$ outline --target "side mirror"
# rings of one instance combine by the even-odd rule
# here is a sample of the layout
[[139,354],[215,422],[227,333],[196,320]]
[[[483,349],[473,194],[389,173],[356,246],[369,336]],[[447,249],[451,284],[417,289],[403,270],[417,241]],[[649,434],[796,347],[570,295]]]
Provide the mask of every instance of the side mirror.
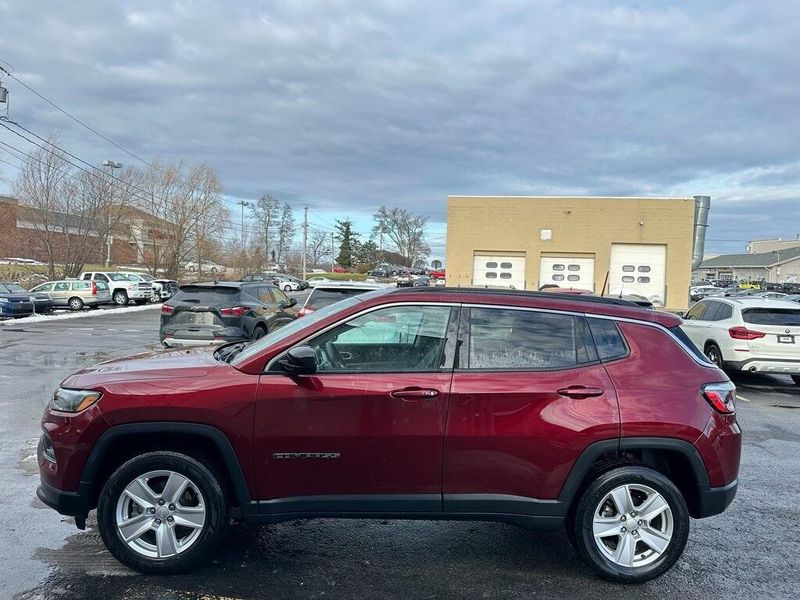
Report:
[[280,364],[284,371],[293,375],[309,375],[317,373],[318,361],[316,353],[310,346],[297,346],[288,351],[285,359],[281,360]]
[[297,300],[294,298],[290,298],[289,306],[291,307],[296,305],[297,304]]

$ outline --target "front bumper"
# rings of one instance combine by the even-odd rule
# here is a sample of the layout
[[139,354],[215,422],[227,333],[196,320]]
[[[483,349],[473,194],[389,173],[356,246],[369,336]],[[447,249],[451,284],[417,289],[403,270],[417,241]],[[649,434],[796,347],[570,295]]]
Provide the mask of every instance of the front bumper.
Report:
[[58,489],[41,480],[35,495],[48,506],[54,509],[59,513],[63,515],[77,517],[85,517],[88,513],[89,509],[87,501],[87,495],[79,490],[76,492],[69,492]]

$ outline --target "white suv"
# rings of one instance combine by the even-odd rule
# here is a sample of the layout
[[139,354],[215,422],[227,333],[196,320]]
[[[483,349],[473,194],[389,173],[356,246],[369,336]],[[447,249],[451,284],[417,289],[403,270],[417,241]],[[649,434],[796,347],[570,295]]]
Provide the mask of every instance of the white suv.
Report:
[[790,375],[795,383],[800,385],[800,307],[796,302],[757,298],[706,298],[694,304],[684,317],[683,331],[710,360],[719,366],[732,370]]

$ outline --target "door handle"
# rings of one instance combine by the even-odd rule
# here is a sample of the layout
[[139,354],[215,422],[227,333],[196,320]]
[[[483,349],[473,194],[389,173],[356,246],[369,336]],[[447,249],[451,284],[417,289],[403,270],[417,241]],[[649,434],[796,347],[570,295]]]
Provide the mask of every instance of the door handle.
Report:
[[432,389],[426,389],[415,387],[410,387],[390,392],[390,397],[397,399],[432,399],[439,395],[439,391]]
[[573,385],[565,388],[558,389],[557,393],[561,396],[577,399],[585,399],[585,398],[602,396],[604,394],[604,390],[598,388],[582,386],[583,385]]

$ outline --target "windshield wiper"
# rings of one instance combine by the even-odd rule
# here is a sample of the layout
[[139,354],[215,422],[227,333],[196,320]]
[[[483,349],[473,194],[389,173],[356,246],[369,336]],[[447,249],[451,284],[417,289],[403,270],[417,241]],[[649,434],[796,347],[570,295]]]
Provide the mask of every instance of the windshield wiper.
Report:
[[216,351],[215,356],[216,359],[224,362],[229,362],[250,342],[242,341],[243,342],[234,343]]

